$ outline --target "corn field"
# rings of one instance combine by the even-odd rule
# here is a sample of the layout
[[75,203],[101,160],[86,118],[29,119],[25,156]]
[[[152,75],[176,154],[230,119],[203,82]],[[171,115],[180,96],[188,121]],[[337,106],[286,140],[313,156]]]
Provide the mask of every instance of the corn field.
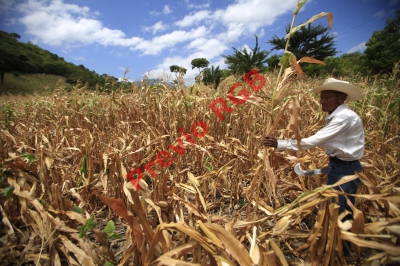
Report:
[[[326,175],[299,177],[293,171],[294,164],[301,163],[303,169],[323,168],[329,161],[322,148],[290,153],[263,148],[261,138],[269,132],[282,139],[311,135],[323,126],[325,114],[320,110],[318,96],[308,90],[322,84],[322,79],[300,79],[280,84],[281,90],[275,91],[276,75],[264,75],[266,83],[243,104],[229,106],[235,109],[220,121],[209,106],[218,97],[227,98],[228,87],[242,79],[232,76],[223,81],[215,92],[201,85],[172,90],[163,84],[143,85],[133,84],[129,92],[98,93],[77,87],[70,93],[59,88],[50,95],[19,96],[1,95],[0,133],[1,177],[1,207],[0,260],[3,265],[388,265],[400,261],[400,172],[399,81],[396,67],[392,75],[381,77],[342,77],[363,90],[363,100],[349,105],[362,117],[366,138],[365,154],[362,160],[364,171],[342,179],[342,183],[359,178],[362,182],[356,195],[351,230],[340,220],[337,201],[339,192],[326,185]],[[170,163],[167,167],[157,163],[158,155],[171,145],[180,148],[179,152],[171,152]],[[144,169],[138,190],[127,178],[127,173],[134,168]],[[197,139],[191,132],[194,121],[203,121],[207,126],[207,133]],[[345,241],[351,242],[355,254],[351,260],[345,260],[342,249]]]

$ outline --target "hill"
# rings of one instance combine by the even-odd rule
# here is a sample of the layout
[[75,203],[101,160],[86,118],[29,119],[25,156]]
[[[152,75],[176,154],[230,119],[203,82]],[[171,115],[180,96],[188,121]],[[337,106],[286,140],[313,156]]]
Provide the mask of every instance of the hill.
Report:
[[26,43],[20,42],[17,40],[21,37],[16,33],[8,33],[0,30],[0,43],[2,44],[0,47],[0,73],[3,84],[8,76],[4,73],[14,73],[16,77],[20,74],[32,74],[43,73],[51,75],[61,76],[65,78],[65,82],[72,84],[76,84],[78,80],[84,84],[88,83],[88,87],[94,88],[98,84],[104,84],[106,79],[110,79],[114,82],[118,82],[117,78],[104,74],[101,75],[92,70],[87,69],[84,65],[77,65],[65,61],[64,58],[45,50],[30,42]]

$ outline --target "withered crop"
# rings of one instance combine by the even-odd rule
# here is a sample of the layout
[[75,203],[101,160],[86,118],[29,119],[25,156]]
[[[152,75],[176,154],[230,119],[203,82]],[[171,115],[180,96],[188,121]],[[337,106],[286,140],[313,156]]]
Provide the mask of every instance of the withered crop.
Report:
[[[324,118],[316,96],[308,90],[322,83],[322,79],[305,79],[291,82],[283,102],[272,105],[273,88],[277,81],[274,75],[265,75],[266,83],[264,87],[220,121],[209,106],[217,97],[226,97],[229,87],[242,77],[231,77],[223,82],[216,91],[197,85],[192,88],[172,90],[162,85],[141,87],[133,84],[130,93],[118,92],[107,94],[78,89],[72,92],[57,91],[47,96],[2,96],[0,118],[1,184],[2,194],[0,198],[2,223],[0,260],[6,265],[31,262],[37,265],[103,265],[107,262],[117,265],[254,265],[345,265],[342,249],[342,240],[352,241],[355,254],[353,263],[378,260],[382,265],[399,259],[399,192],[400,169],[399,160],[399,118],[394,102],[399,99],[399,80],[393,76],[370,80],[361,77],[345,78],[363,90],[363,100],[349,105],[362,117],[366,135],[366,151],[362,161],[368,168],[346,179],[360,178],[362,183],[356,196],[354,221],[350,231],[341,223],[336,202],[338,192],[325,185],[326,176],[299,177],[293,171],[293,166],[300,161],[303,168],[321,168],[327,164],[327,157],[321,148],[293,153],[269,151],[266,157],[260,139],[268,132],[280,138],[308,136],[323,126]],[[155,178],[146,172],[141,184],[142,190],[137,192],[125,176],[129,170],[155,160],[156,155],[182,136],[181,128],[188,130],[196,120],[206,121],[209,133],[192,145],[183,138],[184,154],[175,154],[173,163],[168,167],[161,167],[154,163]],[[103,232],[110,219],[116,224],[115,232],[122,239],[115,239]],[[80,230],[86,226],[87,234],[79,238]],[[90,218],[97,224],[89,228],[87,222]],[[286,108],[293,102],[298,110]]]

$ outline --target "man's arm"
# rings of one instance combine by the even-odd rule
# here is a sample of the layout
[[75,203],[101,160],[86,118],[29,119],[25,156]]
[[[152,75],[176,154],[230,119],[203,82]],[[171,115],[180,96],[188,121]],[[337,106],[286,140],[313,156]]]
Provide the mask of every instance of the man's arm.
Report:
[[[322,146],[325,144],[339,132],[343,130],[349,126],[349,122],[344,119],[337,118],[332,121],[326,126],[320,130],[314,135],[307,138],[302,138],[301,143],[302,149],[309,149],[318,146]],[[273,136],[265,136],[263,140],[264,147],[265,146],[277,148],[280,151],[298,151],[299,149],[298,145],[296,140],[289,139],[285,140],[278,140]]]

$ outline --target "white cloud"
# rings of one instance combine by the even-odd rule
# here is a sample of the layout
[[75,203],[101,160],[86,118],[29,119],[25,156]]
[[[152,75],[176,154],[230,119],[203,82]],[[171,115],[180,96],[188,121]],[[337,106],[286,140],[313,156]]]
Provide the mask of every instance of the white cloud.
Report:
[[158,32],[164,31],[169,28],[169,26],[165,24],[161,21],[158,22],[153,25],[154,26],[148,27],[143,28],[147,31],[152,31],[153,34],[156,34]]
[[[184,77],[185,83],[187,85],[191,85],[195,82],[195,78],[199,73],[199,69],[191,69],[191,61],[196,58],[207,58],[210,62],[210,66],[212,65],[216,67],[220,65],[220,69],[226,68],[224,60],[220,55],[228,48],[224,43],[217,39],[197,38],[189,43],[185,48],[189,50],[189,53],[185,56],[176,56],[168,57],[164,58],[163,62],[156,66],[156,70],[153,70],[151,74],[155,77],[159,77],[166,73],[170,73],[169,66],[174,65],[178,65],[187,69],[187,71]],[[217,58],[219,61],[212,61],[213,58]],[[174,75],[172,75],[172,79],[176,79]]]
[[227,32],[224,32],[225,35],[226,33],[226,39],[230,42],[237,42],[240,36],[244,35],[246,30],[244,25],[240,23],[236,24],[233,23],[228,25]]
[[195,4],[190,3],[190,1],[189,0],[185,0],[186,5],[188,9],[203,9],[208,8],[210,7],[210,3],[198,4],[197,5]]
[[267,1],[257,0],[238,0],[233,4],[229,5],[226,9],[220,9],[213,13],[215,19],[220,21],[231,30],[238,26],[242,28],[243,32],[247,32],[250,34],[255,34],[258,29],[264,26],[272,25],[275,20],[281,15],[290,11],[296,6],[297,0],[277,1],[271,0]]
[[366,48],[366,42],[363,42],[355,46],[350,48],[347,52],[348,53],[361,52],[365,50]]
[[263,27],[261,30],[257,35],[259,38],[263,37],[265,35],[265,31]]
[[183,19],[176,22],[174,24],[180,27],[187,27],[191,26],[196,23],[198,23],[206,19],[210,19],[211,17],[211,12],[207,10],[203,10],[185,16]]
[[144,55],[156,55],[160,53],[164,48],[171,47],[179,43],[183,43],[187,41],[206,36],[207,32],[206,27],[202,26],[195,29],[188,31],[183,31],[181,30],[172,32],[164,35],[158,36],[149,41],[147,40],[142,41],[131,48],[133,50],[138,50],[142,51]]
[[226,44],[220,40],[219,40],[215,38],[213,39],[199,38],[194,40],[185,47],[185,48],[190,50],[189,54],[191,55],[192,59],[197,58],[207,58],[211,59],[219,56],[228,48]]
[[163,13],[166,14],[168,14],[172,12],[170,8],[169,9],[169,5],[165,5],[163,9]]
[[164,5],[162,12],[155,11],[151,11],[148,13],[152,16],[157,16],[163,14],[168,14],[172,13],[172,11],[169,5]]
[[150,10],[149,15],[154,16],[160,15],[162,13],[160,12],[155,11],[151,11]]
[[18,20],[20,23],[26,26],[27,33],[35,37],[35,41],[39,40],[46,44],[55,45],[79,43],[86,45],[96,43],[104,45],[131,46],[139,43],[142,39],[137,37],[127,38],[121,30],[110,29],[102,25],[101,21],[91,18],[91,14],[96,15],[96,12],[89,14],[90,10],[88,7],[83,7],[73,4],[66,4],[59,0],[54,0],[47,7],[45,2],[41,2],[36,0],[32,0],[17,6],[18,11],[22,12],[24,16]]

